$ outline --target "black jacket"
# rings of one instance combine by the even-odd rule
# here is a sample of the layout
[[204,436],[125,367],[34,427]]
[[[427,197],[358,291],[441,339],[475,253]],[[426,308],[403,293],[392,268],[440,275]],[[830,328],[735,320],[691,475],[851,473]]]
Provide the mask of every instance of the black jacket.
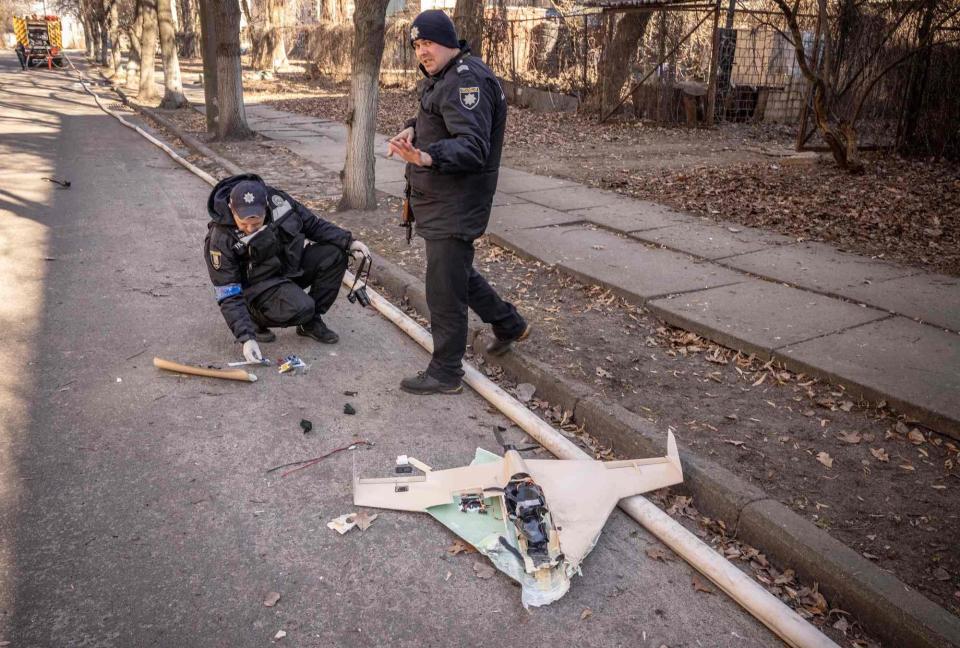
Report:
[[253,173],[224,178],[215,186],[208,199],[207,209],[211,219],[204,245],[204,256],[222,314],[237,340],[242,342],[255,337],[255,327],[246,305],[268,289],[301,274],[301,260],[306,240],[334,245],[347,251],[352,240],[352,234],[316,216],[307,208],[282,191],[267,185],[268,209],[264,227],[246,245],[240,240],[243,235],[236,227],[229,205],[230,190],[241,180],[263,180]]
[[410,202],[417,225],[417,233],[427,239],[455,237],[472,240],[482,235],[488,225],[492,201],[496,188],[505,128],[507,104],[497,78],[479,58],[472,56],[461,40],[462,51],[443,69],[423,82],[418,115],[406,125],[415,127],[414,146],[429,153],[434,163],[428,168],[407,164],[407,176],[411,191]]

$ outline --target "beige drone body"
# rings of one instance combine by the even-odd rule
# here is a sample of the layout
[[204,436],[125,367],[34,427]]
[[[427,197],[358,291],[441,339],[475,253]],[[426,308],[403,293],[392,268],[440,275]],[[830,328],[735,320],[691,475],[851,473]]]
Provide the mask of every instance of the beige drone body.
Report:
[[[455,505],[463,515],[485,515],[492,504],[503,516],[490,520],[489,535],[500,536],[486,548],[495,553],[501,548],[513,555],[523,572],[537,581],[548,579],[548,573],[561,568],[566,575],[574,573],[594,545],[608,517],[620,499],[683,482],[682,471],[673,434],[668,433],[668,454],[663,457],[604,462],[589,460],[525,460],[516,449],[508,445],[503,457],[452,469],[436,470],[412,458],[400,458],[399,463],[406,463],[420,470],[422,474],[368,479],[354,478],[354,503],[360,506],[427,512],[436,517],[437,507]],[[454,519],[448,526],[474,545],[478,544],[476,538],[467,537],[458,529],[464,525]],[[496,565],[516,578],[516,574],[494,560]]]

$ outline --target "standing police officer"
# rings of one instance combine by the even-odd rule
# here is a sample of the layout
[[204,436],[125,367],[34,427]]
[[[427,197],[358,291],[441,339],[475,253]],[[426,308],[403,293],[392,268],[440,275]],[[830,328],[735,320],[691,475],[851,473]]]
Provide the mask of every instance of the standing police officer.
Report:
[[370,256],[365,244],[353,239],[351,233],[317,217],[307,208],[282,191],[266,185],[258,175],[244,174],[222,179],[209,195],[207,207],[211,219],[204,245],[204,256],[222,314],[237,340],[243,343],[243,354],[248,361],[259,362],[263,358],[257,341],[272,342],[276,336],[267,328],[296,326],[297,334],[328,344],[337,343],[338,335],[326,326],[321,317],[335,301],[348,264],[348,256]]
[[406,161],[410,205],[419,235],[424,238],[427,258],[426,291],[435,352],[426,371],[401,381],[401,389],[414,394],[455,393],[462,391],[462,362],[467,340],[467,307],[475,311],[485,323],[491,324],[497,340],[487,350],[496,356],[506,352],[513,342],[527,337],[530,328],[511,303],[503,301],[473,266],[475,240],[485,232],[497,183],[506,119],[507,102],[495,76],[480,59],[472,56],[464,41],[459,41],[452,21],[442,10],[427,10],[416,16],[409,35],[425,78],[417,115],[388,144],[388,155],[397,155]]

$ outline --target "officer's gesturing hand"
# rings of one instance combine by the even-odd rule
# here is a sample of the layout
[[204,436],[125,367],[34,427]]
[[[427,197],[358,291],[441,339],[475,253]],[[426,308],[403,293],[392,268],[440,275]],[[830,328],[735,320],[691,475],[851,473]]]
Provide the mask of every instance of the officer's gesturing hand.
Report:
[[356,259],[362,259],[370,256],[369,248],[362,242],[355,240],[350,243],[349,249],[351,256]]
[[243,345],[243,354],[246,360],[250,362],[262,363],[263,361],[262,353],[256,340],[251,339],[244,342]]
[[[414,127],[410,126],[405,128],[392,138],[389,141],[389,143],[394,143],[402,141],[405,141],[412,144],[414,133]],[[388,152],[388,157],[392,155],[392,153]]]
[[[427,153],[413,146],[410,140],[401,139],[399,135],[388,142],[388,156],[397,155],[408,163],[423,167],[430,167],[433,163],[432,157]],[[413,129],[404,129],[408,131]]]

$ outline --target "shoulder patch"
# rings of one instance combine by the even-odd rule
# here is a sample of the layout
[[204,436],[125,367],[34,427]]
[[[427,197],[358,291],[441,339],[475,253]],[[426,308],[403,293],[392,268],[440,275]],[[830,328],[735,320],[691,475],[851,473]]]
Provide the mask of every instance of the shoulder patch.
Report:
[[271,198],[272,203],[276,206],[279,206],[285,202],[284,198],[280,195],[278,194],[274,194]]
[[465,109],[472,110],[479,104],[480,98],[480,91],[479,87],[461,87],[459,90],[459,100]]
[[215,250],[211,249],[210,251],[211,263],[212,267],[216,270],[220,270],[222,266],[222,255],[220,251]]
[[465,64],[462,64],[457,66],[456,70],[458,73],[469,70],[469,66]]

